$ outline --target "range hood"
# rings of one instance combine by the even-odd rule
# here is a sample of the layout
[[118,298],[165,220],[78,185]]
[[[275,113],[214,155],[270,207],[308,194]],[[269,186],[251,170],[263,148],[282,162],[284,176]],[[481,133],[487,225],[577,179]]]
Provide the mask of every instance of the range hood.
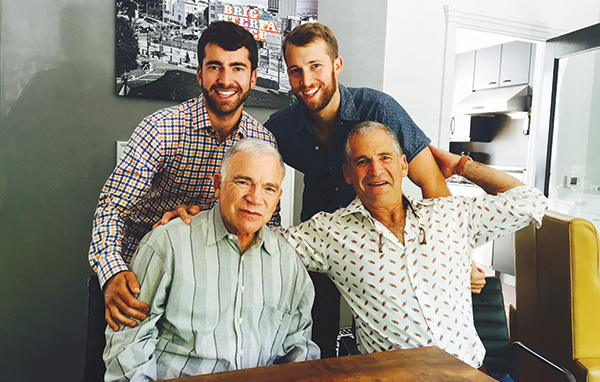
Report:
[[458,113],[468,115],[493,114],[505,114],[515,112],[529,111],[531,99],[529,85],[519,85],[515,86],[503,87],[479,90],[475,91],[457,104]]

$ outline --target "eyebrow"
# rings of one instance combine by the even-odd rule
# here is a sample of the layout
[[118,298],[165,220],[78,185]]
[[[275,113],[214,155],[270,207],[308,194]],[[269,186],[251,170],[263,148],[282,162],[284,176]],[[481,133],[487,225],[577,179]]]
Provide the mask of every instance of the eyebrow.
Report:
[[[213,60],[206,62],[207,67],[208,66],[212,65],[225,66],[223,63],[217,60]],[[248,65],[244,62],[234,62],[229,65],[229,66],[244,67],[248,67]]]
[[232,178],[234,181],[239,180],[247,180],[253,182],[254,182],[252,178],[248,176],[238,175]]

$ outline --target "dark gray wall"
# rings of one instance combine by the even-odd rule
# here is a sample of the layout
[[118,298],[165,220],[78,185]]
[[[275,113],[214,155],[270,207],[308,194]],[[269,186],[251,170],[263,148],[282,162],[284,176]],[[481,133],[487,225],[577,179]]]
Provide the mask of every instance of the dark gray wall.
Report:
[[[145,100],[124,99],[113,95],[114,0],[0,0],[0,275],[0,381],[78,381],[83,374],[87,302],[86,279],[92,272],[87,260],[93,214],[100,190],[115,164],[115,141],[128,139],[135,127],[143,117],[173,103]],[[346,63],[342,80],[346,85],[380,87],[387,0],[376,0],[370,7],[376,6],[376,20],[369,18],[369,27],[363,22],[364,1],[352,0],[341,9],[336,0],[319,0],[321,21],[336,30]],[[355,35],[343,36],[353,21],[372,38],[357,45]],[[247,109],[258,121],[265,121],[272,111],[267,109]],[[360,80],[351,77],[354,71],[361,72]]]
[[[0,366],[2,381],[77,381],[83,374],[87,302],[86,277],[93,273],[87,261],[92,219],[100,189],[115,165],[115,141],[128,139],[135,127],[144,116],[173,103],[119,98],[113,94],[114,1],[2,0],[1,45],[0,214]],[[265,120],[270,110],[249,110],[260,120]]]

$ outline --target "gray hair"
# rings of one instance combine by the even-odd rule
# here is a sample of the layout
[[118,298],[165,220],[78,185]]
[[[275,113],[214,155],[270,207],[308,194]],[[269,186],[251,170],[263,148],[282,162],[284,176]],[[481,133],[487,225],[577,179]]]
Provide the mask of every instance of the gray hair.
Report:
[[393,148],[397,153],[399,157],[402,156],[403,152],[401,147],[396,133],[391,128],[386,125],[379,122],[373,121],[365,121],[355,126],[349,133],[347,137],[345,142],[344,153],[344,161],[346,165],[350,165],[351,153],[350,142],[353,137],[357,135],[365,135],[372,132],[377,130],[381,130],[388,135],[392,143]]
[[285,167],[281,155],[278,150],[269,143],[263,140],[254,138],[247,138],[238,141],[229,149],[222,159],[220,172],[223,178],[225,177],[227,166],[229,161],[237,152],[241,151],[252,154],[268,154],[273,155],[277,158],[281,168],[283,176],[285,176]]

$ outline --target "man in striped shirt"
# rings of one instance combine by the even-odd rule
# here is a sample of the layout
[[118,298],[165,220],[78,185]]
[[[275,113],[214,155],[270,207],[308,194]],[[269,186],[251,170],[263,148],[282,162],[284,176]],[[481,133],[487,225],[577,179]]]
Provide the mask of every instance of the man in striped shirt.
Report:
[[228,22],[215,22],[204,31],[198,43],[198,80],[203,89],[201,96],[170,108],[159,111],[145,118],[135,130],[120,161],[102,190],[95,215],[89,255],[90,264],[98,275],[105,297],[106,308],[105,317],[109,326],[117,331],[119,322],[129,326],[137,325],[130,317],[140,320],[145,319],[148,306],[135,298],[132,294],[139,293],[139,282],[127,266],[140,240],[165,211],[172,210],[179,204],[198,205],[203,209],[211,208],[215,201],[212,185],[213,176],[218,170],[223,156],[234,143],[243,138],[259,138],[276,146],[274,136],[243,110],[243,104],[256,82],[257,74],[258,48],[253,36],[244,28]]
[[135,327],[125,327],[118,331],[106,328],[107,345],[104,356],[107,367],[105,381],[143,381],[172,378],[319,358],[320,351],[311,339],[311,310],[314,297],[314,289],[306,270],[291,246],[264,226],[274,212],[282,192],[281,185],[285,170],[279,152],[266,142],[254,138],[238,141],[224,157],[221,172],[215,175],[214,188],[219,204],[194,216],[190,227],[179,219],[157,228],[143,238],[132,261],[132,270],[141,282],[141,292],[138,298],[150,306],[149,317]]

